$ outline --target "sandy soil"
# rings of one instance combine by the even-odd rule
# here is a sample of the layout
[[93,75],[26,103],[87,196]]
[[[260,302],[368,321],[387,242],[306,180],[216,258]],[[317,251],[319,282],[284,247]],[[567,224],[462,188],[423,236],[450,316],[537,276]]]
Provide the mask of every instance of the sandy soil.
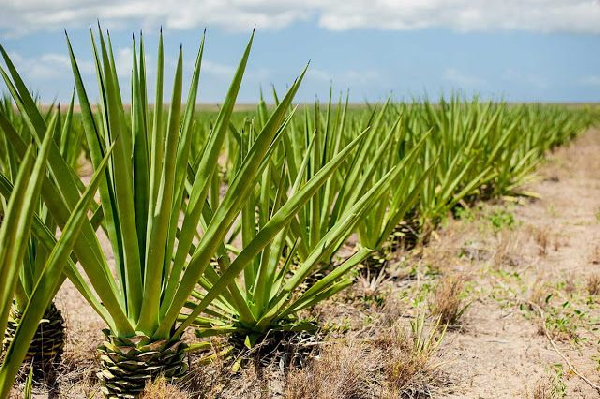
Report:
[[[448,334],[443,350],[451,363],[449,373],[456,378],[457,392],[448,397],[493,398],[534,397],[535,390],[546,383],[565,386],[553,387],[558,398],[564,392],[568,398],[587,398],[600,397],[600,393],[576,376],[540,329],[540,316],[526,301],[542,304],[546,316],[559,312],[556,318],[575,329],[575,337],[556,336],[557,347],[572,363],[576,369],[596,384],[600,384],[598,333],[600,311],[598,296],[592,297],[586,291],[587,280],[600,272],[598,249],[600,245],[600,131],[589,131],[569,147],[558,149],[538,171],[536,182],[527,186],[525,190],[538,192],[540,199],[522,206],[498,207],[514,215],[513,228],[491,233],[481,228],[481,222],[456,222],[440,233],[440,240],[432,244],[460,254],[466,248],[477,249],[477,256],[472,256],[467,265],[459,261],[453,265],[470,277],[474,301],[464,316],[464,328]],[[581,310],[583,317],[571,317],[570,308]],[[487,203],[481,211],[486,213],[495,208]],[[563,367],[563,378],[557,378],[557,367]],[[554,295],[546,305],[545,298],[550,294]],[[554,322],[550,321],[547,327],[552,329]]]

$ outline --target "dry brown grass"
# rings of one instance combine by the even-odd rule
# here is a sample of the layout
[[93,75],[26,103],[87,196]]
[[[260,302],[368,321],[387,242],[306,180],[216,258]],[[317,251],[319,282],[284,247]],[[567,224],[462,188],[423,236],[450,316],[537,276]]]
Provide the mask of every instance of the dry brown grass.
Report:
[[190,398],[188,394],[182,391],[175,385],[168,383],[164,377],[160,377],[152,382],[146,385],[145,389],[140,396],[140,399],[185,399]]
[[570,246],[570,236],[560,233],[554,232],[551,227],[547,225],[543,225],[536,227],[530,225],[524,230],[531,235],[537,246],[539,256],[544,257],[548,255],[551,250],[555,252],[559,251],[562,248]]
[[396,326],[382,329],[371,339],[340,341],[324,348],[320,356],[316,358],[304,369],[291,371],[286,378],[285,399],[311,398],[320,399],[348,398],[365,399],[371,398],[429,397],[434,390],[446,382],[434,360],[438,347],[445,333],[439,330],[439,323],[427,329],[423,318],[417,317],[410,330]]
[[465,291],[466,277],[461,274],[454,275],[443,277],[436,286],[433,301],[431,305],[432,314],[439,316],[441,323],[454,328],[460,326],[462,317],[469,305],[465,300]]
[[540,256],[546,256],[548,253],[548,249],[551,244],[551,233],[547,226],[540,228],[534,228],[532,233],[535,241],[538,246]]
[[531,396],[528,393],[527,398],[536,399],[555,399],[556,397],[554,393],[552,382],[550,378],[544,377],[539,380],[534,387],[532,393],[531,391]]
[[570,274],[569,272],[569,276],[570,277],[565,280],[564,292],[568,295],[570,296],[576,293],[577,290],[576,279],[572,272]]
[[336,344],[327,349],[305,369],[289,373],[286,380],[285,399],[303,399],[309,397],[323,399],[349,398],[364,399],[377,397],[376,393],[380,390],[376,375],[377,366],[380,361],[377,353],[370,351],[368,345],[361,343]]
[[385,388],[382,393],[382,397],[389,398],[430,396],[432,387],[438,382],[440,376],[437,372],[437,365],[432,361],[446,330],[439,331],[439,321],[428,331],[422,330],[425,326],[422,319],[417,318],[412,323],[412,329],[408,335],[405,329],[392,329],[376,339],[375,343],[379,350],[387,357],[384,361],[384,370],[383,374],[386,380]]
[[600,274],[593,274],[588,277],[586,287],[588,294],[593,295],[600,295]]
[[197,368],[193,371],[193,388],[188,379],[185,390],[191,398],[211,399],[216,398],[226,399],[249,398],[261,398],[280,397],[281,389],[273,389],[273,386],[281,385],[280,382],[283,379],[277,369],[269,368],[260,370],[254,367],[245,367],[234,373],[231,368],[224,368],[216,367],[212,364],[207,364]]

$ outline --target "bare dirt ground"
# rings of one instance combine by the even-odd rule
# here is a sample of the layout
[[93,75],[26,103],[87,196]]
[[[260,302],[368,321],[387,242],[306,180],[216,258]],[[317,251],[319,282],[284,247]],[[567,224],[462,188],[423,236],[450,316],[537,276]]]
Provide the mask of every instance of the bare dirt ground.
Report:
[[[445,249],[459,258],[446,258],[453,272],[463,273],[468,277],[471,304],[463,318],[463,328],[447,335],[445,344],[442,348],[443,356],[452,362],[448,372],[456,378],[456,393],[450,397],[488,398],[541,397],[600,398],[600,393],[577,376],[557,350],[561,352],[580,373],[596,385],[600,384],[599,341],[600,303],[596,286],[600,270],[600,132],[596,130],[587,133],[569,147],[558,149],[538,171],[536,181],[525,189],[539,193],[540,199],[521,206],[495,206],[487,204],[470,217],[476,220],[453,222],[441,232],[439,240],[431,244],[431,252]],[[545,317],[547,337],[539,311],[540,307]],[[491,230],[484,225],[486,220],[494,226]],[[555,341],[556,351],[549,338]],[[542,391],[551,396],[540,396]]]
[[[449,218],[434,235],[427,246],[412,253],[397,255],[387,271],[379,276],[364,276],[343,294],[318,306],[311,314],[331,331],[327,337],[314,343],[316,360],[306,360],[304,369],[283,370],[279,358],[265,371],[251,365],[234,372],[224,361],[208,366],[192,365],[193,381],[180,389],[159,384],[145,398],[221,397],[226,398],[389,398],[396,397],[501,398],[600,398],[600,392],[592,386],[600,384],[600,130],[591,130],[570,145],[551,154],[524,190],[539,193],[537,200],[517,199],[481,204],[461,212],[459,221]],[[95,349],[101,342],[103,323],[67,281],[60,292],[56,302],[66,319],[68,339],[58,383],[60,389],[52,397],[75,398],[101,397],[94,376],[96,370]],[[411,332],[410,321],[422,313],[427,316],[426,329],[418,334]],[[444,334],[435,334],[433,325],[439,313],[450,326]],[[438,347],[435,340],[441,336],[443,340]]]

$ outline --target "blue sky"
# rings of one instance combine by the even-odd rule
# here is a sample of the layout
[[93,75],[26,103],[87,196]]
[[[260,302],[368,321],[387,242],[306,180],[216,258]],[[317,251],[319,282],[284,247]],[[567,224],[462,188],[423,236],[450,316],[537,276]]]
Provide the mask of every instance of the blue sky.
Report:
[[41,0],[0,0],[0,41],[16,63],[30,87],[41,95],[43,101],[69,100],[73,85],[62,28],[67,28],[86,79],[91,96],[96,99],[96,84],[90,50],[88,30],[99,17],[104,27],[110,28],[125,99],[128,95],[128,73],[131,62],[131,34],[144,28],[150,76],[154,69],[157,32],[164,25],[167,69],[174,70],[179,44],[183,45],[186,71],[189,77],[203,28],[208,28],[199,102],[218,102],[222,100],[233,72],[253,28],[257,28],[255,41],[240,97],[241,102],[256,102],[260,87],[269,91],[271,83],[281,92],[311,59],[308,75],[297,98],[301,101],[326,100],[331,83],[335,92],[349,90],[353,102],[385,100],[390,93],[397,101],[426,93],[432,97],[458,89],[467,93],[516,101],[573,102],[600,102],[600,3],[596,0],[357,0],[308,1],[304,4],[286,0],[217,0],[173,2],[168,0],[85,1],[81,0],[56,0],[50,4]]

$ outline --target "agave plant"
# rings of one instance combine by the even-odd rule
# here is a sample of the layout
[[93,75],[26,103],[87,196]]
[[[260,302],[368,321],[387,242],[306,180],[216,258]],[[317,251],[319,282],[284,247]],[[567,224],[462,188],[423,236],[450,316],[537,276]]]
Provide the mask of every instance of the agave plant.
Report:
[[[326,180],[352,153],[355,158],[357,145],[364,142],[364,134],[356,138],[336,154],[317,171],[308,177],[306,172],[313,155],[314,139],[303,156],[301,163],[293,179],[282,157],[274,157],[264,169],[256,190],[245,200],[246,206],[242,209],[240,223],[242,250],[230,265],[224,244],[216,263],[199,283],[200,289],[195,291],[188,306],[191,311],[185,317],[194,317],[198,337],[235,333],[244,339],[247,345],[252,345],[273,330],[293,331],[314,329],[314,325],[298,319],[297,313],[333,295],[348,286],[353,280],[346,275],[372,250],[364,248],[354,254],[332,270],[328,275],[318,279],[307,290],[303,285],[314,273],[320,263],[329,260],[331,253],[342,244],[351,233],[366,211],[389,188],[390,174],[383,177],[369,190],[340,214],[337,220],[326,232],[316,245],[310,247],[309,254],[295,265],[293,260],[298,258],[299,237],[295,237],[295,242],[291,247],[287,247],[286,241],[293,237],[292,226],[300,218],[288,210],[295,208],[296,213],[307,205],[322,188]],[[200,315],[201,304],[207,301],[219,268],[240,268],[241,262],[245,263],[243,278],[230,285],[229,294],[215,300],[204,315]],[[240,159],[244,158],[253,141],[251,130],[247,138],[242,131]],[[265,233],[281,225],[275,239],[268,243]],[[279,155],[284,154],[285,144],[281,143]]]
[[[305,107],[302,118],[293,118],[288,128],[288,133],[284,136],[276,158],[281,161],[273,168],[279,170],[284,167],[287,173],[282,177],[289,187],[298,179],[309,180],[358,136],[360,132],[351,136],[346,134],[345,125],[347,102],[342,105],[341,98],[334,112],[330,98],[325,116],[321,113],[319,103],[315,103],[312,113],[309,107]],[[358,168],[357,162],[353,162],[354,156],[343,161],[336,172],[315,194],[292,221],[286,241],[286,248],[291,247],[297,241],[297,258],[291,260],[296,263],[305,259],[314,247],[335,223],[343,208],[341,204],[352,192],[353,186],[349,184],[345,187],[349,193],[345,196],[341,189],[350,170]],[[268,119],[270,112],[261,94],[255,119],[247,119],[241,129],[231,128],[236,145],[231,172],[235,174],[235,163],[246,150],[247,142],[251,138],[253,130],[260,129]],[[271,191],[263,189],[262,200],[268,192],[272,198],[278,187],[274,187]],[[280,102],[274,89],[273,95],[276,105]],[[365,137],[362,148],[368,144],[369,139]],[[264,218],[264,214],[257,213],[256,217]],[[248,202],[248,206],[251,210],[255,206]],[[346,201],[345,205],[349,206],[354,203]],[[280,178],[276,176],[275,180],[279,182]],[[272,179],[270,173],[268,182]],[[242,233],[241,229],[235,233]]]
[[[340,145],[362,130],[369,131],[356,156],[341,169],[310,203],[299,216],[298,222],[292,225],[293,234],[287,241],[294,242],[297,237],[299,259],[304,260],[308,254],[318,246],[321,239],[343,214],[346,209],[352,206],[380,179],[393,169],[398,169],[390,178],[389,186],[382,194],[378,201],[373,202],[363,215],[358,225],[360,243],[363,247],[375,250],[364,262],[370,264],[383,258],[381,254],[393,229],[401,222],[406,212],[416,205],[422,182],[426,173],[416,173],[415,164],[419,162],[418,152],[416,148],[406,157],[400,152],[406,139],[402,123],[403,118],[394,116],[390,111],[391,104],[388,100],[383,106],[374,108],[360,118],[360,123],[347,121],[347,102],[343,107],[338,103],[336,115],[332,113],[330,103],[323,117],[318,116],[318,106],[315,105],[314,122],[310,123],[310,118],[305,118],[304,129],[305,137],[311,131],[315,132],[315,144],[311,147],[313,151],[310,165],[312,169],[308,174],[320,168],[323,161],[337,152]],[[288,145],[288,153],[293,154],[293,149],[298,147],[298,139]],[[327,271],[329,262],[325,262],[321,269],[322,274]],[[329,258],[333,255],[338,248],[332,248]],[[290,156],[288,162],[293,162],[295,156]]]
[[[285,141],[286,163],[293,179],[308,178],[318,172],[329,159],[335,156],[349,142],[364,133],[365,137],[355,156],[349,160],[339,169],[334,177],[328,181],[302,210],[292,225],[287,241],[290,247],[296,241],[297,249],[297,258],[299,262],[305,261],[316,248],[334,225],[343,218],[345,211],[357,203],[370,187],[365,183],[373,178],[369,172],[363,173],[367,165],[376,162],[374,151],[375,143],[385,134],[380,129],[381,115],[384,115],[385,105],[377,116],[373,114],[368,120],[362,122],[363,126],[357,126],[353,129],[347,129],[348,95],[343,105],[341,99],[333,110],[331,98],[325,111],[321,113],[319,104],[316,102],[311,116],[306,110],[304,118],[295,124],[289,139]],[[330,248],[330,252],[324,254],[324,266],[326,270],[332,258],[340,246]],[[307,170],[301,170],[302,157],[300,152],[302,148],[307,149],[309,154]],[[344,244],[342,239],[338,245]]]
[[[9,317],[14,301],[18,299],[24,301],[24,309],[17,322],[13,336],[5,350],[4,357],[0,370],[0,397],[7,397],[12,386],[16,375],[29,350],[31,342],[50,303],[64,278],[63,270],[67,264],[69,268],[75,268],[70,255],[81,228],[87,220],[88,211],[107,160],[100,164],[97,172],[74,206],[57,242],[53,233],[48,230],[36,212],[39,208],[39,199],[43,184],[48,181],[46,166],[53,140],[53,136],[57,125],[57,114],[54,113],[43,136],[38,153],[32,146],[20,148],[20,164],[13,183],[4,176],[0,176],[0,185],[3,198],[7,203],[4,207],[4,218],[0,231],[0,271],[3,281],[0,291],[0,332],[4,332],[9,324]],[[22,290],[19,274],[30,271],[24,267],[24,258],[30,243],[30,236],[35,232],[40,233],[41,244],[48,253],[43,264],[35,270],[37,275],[32,276],[32,287],[25,296],[18,292]],[[4,125],[5,120],[1,118],[2,129],[8,128],[7,136],[14,132],[11,126]]]
[[[287,197],[286,202],[231,263],[222,257],[217,270],[209,268],[211,259],[219,255],[225,238],[237,219],[285,133],[286,115],[304,73],[295,82],[254,139],[222,199],[216,202],[210,189],[226,135],[253,39],[248,44],[222,107],[198,159],[191,159],[192,128],[204,41],[200,45],[187,101],[182,109],[182,56],[180,52],[172,95],[166,115],[163,105],[164,61],[162,35],[159,43],[155,106],[152,110],[148,105],[145,56],[143,41],[137,46],[132,69],[132,104],[130,114],[123,107],[109,36],[99,32],[99,44],[92,35],[92,44],[99,85],[100,109],[98,116],[93,113],[70,43],[69,48],[84,128],[94,169],[98,170],[109,143],[116,142],[99,186],[101,203],[75,243],[74,253],[88,277],[89,284],[73,269],[68,276],[106,323],[106,342],[99,349],[102,365],[99,378],[108,397],[133,397],[143,389],[146,382],[161,373],[171,380],[185,374],[185,345],[181,339],[182,333],[216,298],[229,297],[233,301],[242,301],[233,288],[234,280],[255,255],[275,240],[297,212],[335,170],[345,155],[340,155],[309,182]],[[80,184],[72,169],[60,155],[54,143],[50,143],[49,165],[51,178],[42,188],[42,195],[53,218],[61,229],[72,209]],[[31,127],[34,138],[40,136],[45,123],[4,49],[0,48],[10,74],[4,80]],[[179,316],[199,280],[210,282],[205,295],[189,315]],[[115,261],[115,278],[94,231],[98,222],[109,239]],[[14,147],[21,147],[24,141],[17,133],[8,137]],[[350,153],[358,140],[344,154]]]
[[[60,311],[51,301],[32,340],[25,362],[31,365],[33,371],[32,378],[37,381],[44,380],[48,381],[54,373],[54,367],[60,360],[64,345],[64,321]],[[29,239],[23,262],[23,266],[18,276],[17,287],[14,304],[9,319],[2,348],[7,348],[13,339],[19,321],[27,305],[35,287],[35,281],[42,271],[50,254],[49,250],[43,246],[33,234]],[[74,166],[79,151],[78,136],[72,134],[71,129],[73,118],[73,101],[72,99],[63,123],[61,123],[61,115],[58,111],[56,128],[52,135],[55,142],[60,148],[62,156],[70,165]],[[8,98],[0,109],[0,131],[11,129],[20,134],[26,141],[30,141],[30,135],[23,120],[15,112],[11,101]],[[15,157],[3,135],[0,139],[3,149],[0,153],[0,171],[12,181],[16,180],[19,160]],[[42,218],[46,227],[52,232],[56,232],[56,226],[43,201],[38,201],[37,215]],[[48,112],[45,120],[48,121],[52,114]],[[75,143],[69,143],[74,139]]]
[[511,131],[504,146],[512,150],[502,152],[498,157],[494,166],[497,177],[493,183],[496,195],[513,196],[517,188],[529,180],[534,169],[543,159],[546,152],[553,149],[557,146],[565,144],[586,130],[591,124],[590,114],[585,110],[568,110],[555,106],[535,104],[518,106],[505,110],[503,122],[506,130]]
[[[410,175],[410,163],[418,159],[412,155],[404,162],[387,162],[391,143],[398,141],[395,123],[392,135],[382,121],[386,113],[387,105],[372,113],[368,120],[359,123],[368,126],[362,133],[350,136],[345,128],[347,105],[340,101],[334,111],[331,101],[323,115],[317,103],[312,111],[305,109],[303,117],[292,123],[275,154],[263,172],[254,194],[248,198],[237,229],[232,237],[239,235],[243,248],[241,254],[246,254],[246,247],[280,210],[288,206],[287,195],[292,194],[328,169],[332,161],[341,165],[323,186],[319,187],[298,214],[270,245],[254,253],[250,266],[244,268],[243,279],[230,288],[241,301],[225,297],[214,302],[209,314],[198,317],[195,321],[198,336],[234,333],[250,346],[273,331],[296,331],[316,328],[314,324],[297,318],[299,311],[310,307],[347,287],[353,281],[349,273],[376,247],[365,243],[360,251],[334,266],[332,256],[374,208],[388,207],[388,202],[382,199],[405,189],[413,189],[400,195],[395,194],[396,202],[409,197],[406,208],[415,203],[420,187],[394,186],[403,180],[400,175]],[[241,129],[231,128],[238,150],[230,174],[235,175],[238,171],[239,163],[245,156],[254,139],[254,131],[263,126],[270,112],[261,97],[256,118],[245,122]],[[205,298],[210,281],[200,280],[200,287],[189,304],[192,314],[197,302]],[[227,259],[227,245],[222,245],[222,252],[212,265],[216,272],[219,260]],[[360,145],[350,158],[346,155],[350,147],[354,147],[360,138]],[[400,209],[394,208],[394,217],[399,218]],[[215,193],[221,184],[217,182],[213,186]],[[274,93],[275,104],[280,103]],[[384,158],[386,167],[380,167]]]
[[[372,183],[390,170],[394,164],[387,163],[387,167],[381,167],[392,152],[389,145],[395,140],[397,121],[388,124],[387,118],[389,102],[385,104],[378,110],[373,110],[367,113],[367,117],[348,121],[348,96],[343,104],[341,95],[337,105],[332,104],[331,96],[326,108],[323,112],[319,103],[315,101],[314,108],[306,107],[303,118],[298,118],[290,125],[290,133],[284,138],[285,162],[292,181],[303,176],[309,178],[316,173],[333,157],[360,134],[365,133],[365,138],[355,156],[347,160],[299,213],[297,220],[292,222],[286,245],[291,246],[297,241],[297,261],[304,260],[342,215],[345,210],[355,204],[371,187]],[[268,111],[262,100],[259,106],[258,118],[263,120]],[[304,158],[303,153],[308,151],[307,168],[301,169]],[[325,257],[330,259],[338,248],[332,248],[332,252]],[[380,175],[375,176],[378,170]]]

